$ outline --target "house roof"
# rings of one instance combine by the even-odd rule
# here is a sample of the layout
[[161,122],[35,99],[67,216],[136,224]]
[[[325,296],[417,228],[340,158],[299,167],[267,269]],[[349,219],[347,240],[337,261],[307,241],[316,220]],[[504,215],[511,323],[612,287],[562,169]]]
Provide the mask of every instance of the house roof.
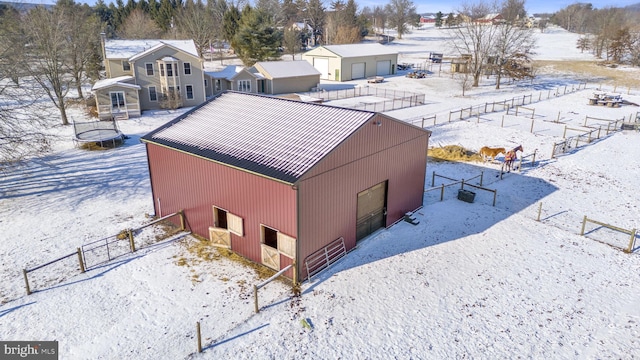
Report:
[[135,80],[133,76],[126,76],[122,76],[113,78],[105,79],[100,80],[96,81],[92,87],[92,91],[98,90],[114,86],[120,86],[140,90],[141,88],[138,84],[128,83]]
[[292,184],[377,113],[309,103],[254,94],[234,92],[226,92],[217,97],[142,137],[143,142],[153,143],[168,147],[281,181]]
[[398,52],[390,49],[383,45],[376,43],[370,44],[355,44],[333,45],[327,45],[322,47],[337,55],[344,58],[359,57],[367,56],[386,55],[397,55]]
[[244,72],[248,73],[253,76],[261,78],[262,76],[261,74],[251,71],[243,66],[235,65],[229,65],[225,67],[216,71],[206,71],[205,73],[209,76],[214,79],[225,79],[229,81],[233,80],[237,75],[244,71]]
[[126,40],[110,39],[105,41],[105,54],[107,59],[129,59],[141,53],[167,45],[171,46],[185,52],[197,57],[199,56],[197,49],[193,40],[154,40],[150,39],[136,40]]
[[273,78],[284,78],[316,75],[320,77],[321,73],[316,69],[307,60],[300,60],[296,61],[282,61],[260,62],[256,63],[266,74],[262,75],[267,75]]

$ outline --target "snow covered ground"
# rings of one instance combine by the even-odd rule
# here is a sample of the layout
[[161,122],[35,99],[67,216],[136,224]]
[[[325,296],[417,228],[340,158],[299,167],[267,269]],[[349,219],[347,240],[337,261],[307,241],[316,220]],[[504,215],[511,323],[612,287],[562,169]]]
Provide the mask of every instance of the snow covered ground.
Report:
[[[432,73],[427,79],[409,79],[400,74],[373,86],[426,93],[426,105],[389,112],[391,116],[410,121],[435,114],[437,123],[424,124],[433,132],[430,145],[459,145],[474,151],[483,146],[515,147],[521,143],[527,155],[536,150],[536,165],[498,177],[499,164],[429,162],[426,189],[431,187],[432,173],[465,180],[483,173],[483,186],[497,190],[497,206],[492,206],[493,194],[477,190],[474,204],[458,201],[454,188],[448,189],[442,202],[434,191],[425,193],[424,207],[418,212],[419,226],[401,222],[362,241],[347,257],[302,287],[302,296],[293,298],[287,285],[276,281],[260,290],[261,313],[253,313],[252,285],[263,281],[252,269],[208,249],[189,247],[199,241],[186,236],[155,242],[159,228],[146,229],[137,237],[151,245],[80,274],[73,260],[29,273],[35,292],[27,297],[21,271],[70,253],[83,244],[147,223],[153,210],[145,151],[138,138],[187,110],[151,112],[120,123],[121,130],[131,138],[121,148],[91,152],[74,148],[69,127],[56,127],[61,136],[53,153],[15,168],[0,178],[0,280],[0,340],[59,340],[60,359],[340,359],[549,358],[559,359],[636,358],[640,347],[640,257],[622,252],[630,237],[592,224],[586,226],[587,237],[579,235],[584,216],[628,229],[640,228],[640,213],[637,176],[640,163],[640,132],[618,131],[556,158],[551,158],[553,142],[561,141],[565,128],[582,128],[586,117],[613,120],[636,115],[638,107],[610,108],[586,105],[598,85],[587,82],[586,89],[575,89],[586,81],[557,74],[542,74],[532,83],[502,86],[498,91],[489,79],[462,97],[459,85],[446,74]],[[536,110],[519,116],[497,112],[449,122],[447,114],[460,108],[528,95],[535,100],[529,106]],[[589,59],[574,48],[577,35],[553,28],[541,35],[537,58],[554,60]],[[442,33],[432,28],[414,31],[395,44],[403,62],[419,62],[427,52],[442,48]],[[640,104],[640,89],[624,89],[623,98]],[[196,322],[201,322],[204,352],[196,353]],[[365,80],[325,86],[367,86]],[[589,119],[591,126],[608,121]],[[81,120],[84,116],[79,110],[71,115]],[[630,69],[629,76],[639,76],[637,69]],[[436,187],[444,180],[436,176]]]

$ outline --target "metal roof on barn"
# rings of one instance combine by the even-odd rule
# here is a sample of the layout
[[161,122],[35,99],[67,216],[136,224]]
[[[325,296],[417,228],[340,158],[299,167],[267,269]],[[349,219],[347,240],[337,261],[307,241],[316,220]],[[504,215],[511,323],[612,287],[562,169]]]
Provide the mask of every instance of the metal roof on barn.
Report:
[[144,136],[142,141],[172,148],[234,167],[292,184],[377,113],[372,112],[342,108],[246,93],[226,92],[212,100]]

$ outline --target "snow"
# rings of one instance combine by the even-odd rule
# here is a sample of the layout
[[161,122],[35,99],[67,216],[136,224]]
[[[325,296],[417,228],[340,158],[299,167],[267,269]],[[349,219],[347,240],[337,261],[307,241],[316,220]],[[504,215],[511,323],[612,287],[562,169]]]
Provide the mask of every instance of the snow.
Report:
[[[73,252],[81,245],[148,223],[153,210],[145,151],[138,138],[188,110],[145,112],[142,117],[119,122],[121,130],[131,138],[121,147],[100,152],[73,148],[71,127],[54,127],[60,136],[52,153],[10,169],[0,179],[1,286],[0,291],[0,340],[58,340],[60,359],[283,359],[316,358],[326,359],[561,358],[634,358],[640,348],[640,260],[637,252],[624,254],[630,236],[588,223],[585,237],[580,235],[583,216],[628,229],[639,228],[640,211],[636,180],[640,156],[640,132],[617,131],[551,159],[552,144],[561,140],[565,128],[581,128],[586,118],[617,119],[636,115],[637,107],[609,108],[585,104],[598,85],[589,83],[574,91],[584,80],[561,74],[541,74],[533,83],[505,84],[498,91],[489,79],[462,97],[460,86],[445,73],[434,72],[424,80],[388,75],[378,87],[426,93],[426,105],[388,113],[404,121],[436,114],[437,125],[425,124],[432,133],[430,145],[460,145],[476,151],[482,146],[523,147],[526,155],[537,149],[536,165],[498,177],[498,164],[428,162],[426,188],[431,188],[432,173],[458,179],[471,179],[483,173],[483,186],[497,190],[497,203],[492,207],[493,194],[477,189],[474,204],[456,200],[455,187],[447,188],[443,202],[436,191],[425,192],[424,207],[415,212],[419,225],[401,222],[358,243],[358,247],[311,282],[303,283],[301,297],[293,297],[289,286],[276,280],[260,290],[260,313],[254,314],[252,286],[263,281],[252,268],[205,248],[198,253],[188,246],[199,242],[187,235],[155,241],[162,228],[150,227],[135,236],[140,249],[79,274],[73,259],[29,273],[34,293],[27,296],[21,271]],[[459,108],[530,95],[535,112],[533,133],[530,114],[517,116],[498,112],[449,122],[446,114]],[[441,33],[432,28],[414,31],[392,45],[406,62],[419,58],[433,49],[442,48]],[[574,48],[576,35],[554,29],[542,35],[547,41],[538,50],[540,59],[563,60],[580,58]],[[623,99],[640,103],[639,89],[625,89]],[[196,353],[196,322],[200,322],[204,352]],[[324,87],[364,85],[366,79],[345,84],[325,83]],[[79,121],[86,116],[78,109],[70,116]],[[436,176],[435,187],[449,181]],[[630,76],[638,76],[637,69],[626,69]]]

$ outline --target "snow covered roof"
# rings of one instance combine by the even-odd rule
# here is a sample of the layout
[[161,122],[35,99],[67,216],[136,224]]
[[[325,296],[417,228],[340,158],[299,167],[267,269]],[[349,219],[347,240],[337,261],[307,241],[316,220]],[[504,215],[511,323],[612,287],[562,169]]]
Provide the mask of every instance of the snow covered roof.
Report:
[[[244,66],[236,65],[229,65],[225,67],[216,71],[206,71],[205,73],[212,78],[217,79],[225,79],[230,81],[241,72],[246,69]],[[249,71],[247,72],[257,77],[262,75]]]
[[282,61],[260,62],[256,63],[266,74],[263,75],[269,75],[273,78],[283,78],[304,76],[317,75],[321,75],[317,69],[306,60],[300,60],[296,61]]
[[128,82],[135,80],[133,76],[127,76],[123,76],[112,78],[99,80],[93,85],[92,90],[93,91],[114,86],[119,86],[131,88],[139,90],[142,88],[139,85]]
[[163,145],[285,182],[293,183],[309,170],[332,150],[375,115],[374,112],[349,109],[239,92],[227,92],[144,136],[141,141]]
[[145,53],[166,45],[169,45],[197,57],[199,56],[197,49],[193,40],[153,40],[149,39],[135,40],[125,40],[111,39],[105,41],[105,53],[107,59],[129,59],[141,53]]
[[389,55],[398,54],[398,52],[390,49],[381,44],[375,43],[370,44],[355,44],[333,45],[327,45],[322,47],[328,50],[343,58],[358,57],[368,56],[383,55]]

